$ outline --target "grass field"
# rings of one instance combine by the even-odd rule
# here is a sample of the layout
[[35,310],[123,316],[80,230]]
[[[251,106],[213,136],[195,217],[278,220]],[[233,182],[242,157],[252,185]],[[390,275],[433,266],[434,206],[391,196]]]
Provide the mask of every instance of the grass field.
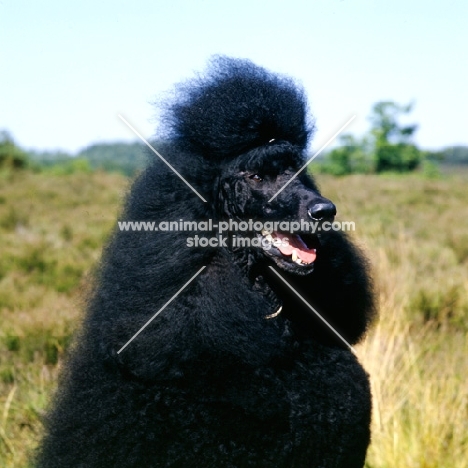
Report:
[[[356,221],[356,237],[371,257],[378,287],[380,319],[364,342],[356,348],[360,358],[371,377],[374,398],[373,439],[368,455],[367,468],[468,468],[468,173],[433,180],[414,176],[351,176],[338,179],[321,176],[319,180],[324,194],[336,202],[341,220]],[[128,181],[120,176],[103,173],[58,175],[23,173],[0,173],[0,463],[0,467],[28,467],[28,457],[40,438],[42,415],[56,384],[57,373],[72,332],[78,326],[86,293],[90,286],[93,266],[98,262],[103,243],[115,221]]]

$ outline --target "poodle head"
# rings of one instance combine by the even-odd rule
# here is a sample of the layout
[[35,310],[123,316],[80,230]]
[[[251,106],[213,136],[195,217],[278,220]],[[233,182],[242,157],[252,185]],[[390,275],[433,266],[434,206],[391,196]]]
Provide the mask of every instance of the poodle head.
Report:
[[[297,174],[304,164],[307,145],[314,128],[303,89],[291,78],[272,73],[246,60],[218,56],[213,58],[206,72],[177,86],[175,99],[166,105],[165,122],[165,136],[180,152],[180,167],[186,166],[186,176],[211,193],[206,194],[214,206],[214,218],[267,223],[266,228],[248,232],[251,239],[256,237],[263,247],[250,249],[261,258],[267,257],[284,270],[301,276],[313,272],[316,253],[321,239],[306,228],[310,222],[319,223],[333,220],[336,211],[333,203],[321,196],[312,178],[303,171]],[[284,228],[280,223],[295,223],[292,230]],[[237,234],[230,229],[231,244]],[[219,182],[213,185],[214,177]]]

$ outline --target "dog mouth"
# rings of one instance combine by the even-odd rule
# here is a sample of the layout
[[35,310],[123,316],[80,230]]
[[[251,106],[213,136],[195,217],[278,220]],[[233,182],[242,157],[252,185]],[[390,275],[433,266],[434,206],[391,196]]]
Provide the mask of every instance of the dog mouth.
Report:
[[290,265],[296,265],[301,268],[309,270],[312,269],[317,256],[317,247],[318,241],[315,236],[308,234],[294,234],[277,231],[270,232],[266,230],[261,230],[262,245],[267,255],[271,256],[279,265],[286,263]]

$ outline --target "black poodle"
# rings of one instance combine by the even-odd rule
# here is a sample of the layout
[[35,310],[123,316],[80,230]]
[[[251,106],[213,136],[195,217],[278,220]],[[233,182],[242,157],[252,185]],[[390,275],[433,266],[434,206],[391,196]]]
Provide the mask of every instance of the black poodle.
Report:
[[[374,312],[372,289],[365,259],[341,231],[325,230],[325,222],[332,222],[336,212],[334,204],[322,196],[305,169],[295,176],[306,160],[306,146],[314,125],[308,118],[304,93],[291,79],[275,75],[247,61],[217,56],[206,74],[177,87],[176,96],[165,109],[165,144],[155,148],[199,194],[195,193],[159,158],[136,180],[127,198],[123,221],[156,222],[157,230],[116,230],[105,250],[86,318],[64,369],[55,403],[46,421],[46,434],[36,459],[38,468],[84,467],[271,467],[362,468],[370,436],[371,399],[368,378],[349,346],[357,342],[366,331]],[[129,343],[131,339],[150,319],[154,319]]]

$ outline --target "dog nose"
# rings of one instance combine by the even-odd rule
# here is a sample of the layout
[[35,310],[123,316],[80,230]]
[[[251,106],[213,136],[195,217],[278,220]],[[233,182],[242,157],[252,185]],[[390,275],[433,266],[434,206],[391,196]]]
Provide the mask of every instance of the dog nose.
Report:
[[308,213],[311,218],[315,220],[320,221],[324,219],[333,219],[336,214],[336,207],[331,201],[327,200],[312,205],[308,207]]

